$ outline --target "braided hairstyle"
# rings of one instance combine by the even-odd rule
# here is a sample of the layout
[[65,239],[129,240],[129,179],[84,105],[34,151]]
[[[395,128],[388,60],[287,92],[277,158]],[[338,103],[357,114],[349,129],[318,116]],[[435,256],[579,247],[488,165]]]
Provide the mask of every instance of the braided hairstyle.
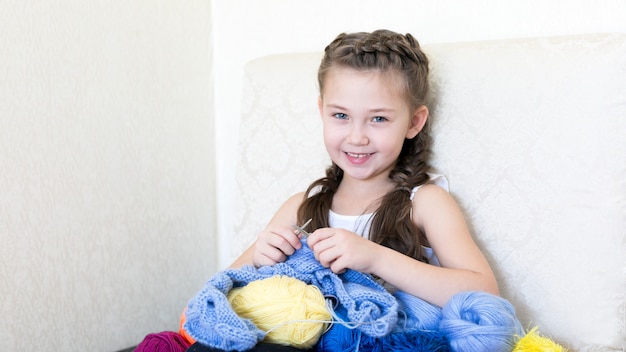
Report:
[[[327,74],[332,68],[347,68],[365,71],[374,71],[394,78],[398,77],[411,111],[426,104],[426,96],[428,92],[428,59],[421,50],[418,41],[410,34],[403,35],[387,30],[378,30],[371,33],[364,32],[338,35],[327,47],[318,71],[318,82],[321,95],[324,91],[324,85]],[[428,163],[431,141],[429,133],[428,118],[426,124],[415,138],[405,140],[396,164],[390,173],[389,177],[396,187],[382,198],[372,220],[369,237],[374,242],[393,249],[421,261],[425,261],[421,251],[421,245],[426,243],[426,238],[413,222],[411,218],[412,203],[410,197],[412,189],[427,182],[429,178],[427,172],[430,168]],[[311,184],[305,194],[305,198],[298,211],[298,220],[301,224],[308,219],[312,219],[311,228],[329,227],[328,213],[331,208],[333,196],[337,190],[343,177],[343,171],[334,162],[326,170],[326,175]]]

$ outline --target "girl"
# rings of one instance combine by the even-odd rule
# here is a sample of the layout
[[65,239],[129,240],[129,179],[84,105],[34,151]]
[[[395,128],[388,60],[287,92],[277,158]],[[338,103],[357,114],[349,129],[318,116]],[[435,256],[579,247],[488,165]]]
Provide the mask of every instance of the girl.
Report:
[[314,182],[305,192],[294,195],[283,204],[252,246],[233,263],[232,268],[248,264],[258,267],[284,261],[302,246],[299,236],[292,226],[312,219],[308,229],[315,229],[307,239],[307,243],[321,264],[337,273],[350,269],[374,275],[392,289],[398,289],[441,307],[455,294],[462,291],[484,291],[498,295],[498,288],[490,266],[472,238],[458,205],[446,191],[446,181],[442,176],[430,174],[428,160],[430,141],[428,122],[429,111],[425,103],[428,87],[428,60],[413,37],[385,30],[370,33],[341,34],[327,46],[318,72],[319,96],[318,106],[323,123],[324,143],[332,161],[324,177]]

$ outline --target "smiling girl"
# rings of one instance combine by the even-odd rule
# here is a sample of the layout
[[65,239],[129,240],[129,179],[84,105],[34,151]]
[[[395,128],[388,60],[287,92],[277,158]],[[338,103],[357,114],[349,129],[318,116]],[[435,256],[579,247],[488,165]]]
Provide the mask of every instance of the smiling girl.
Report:
[[291,225],[311,219],[307,243],[321,264],[336,273],[351,269],[376,276],[390,290],[400,290],[442,307],[453,295],[462,291],[481,291],[498,294],[498,287],[490,266],[473,240],[460,208],[447,191],[447,182],[443,176],[431,173],[428,162],[431,140],[429,134],[429,112],[425,100],[428,90],[428,59],[412,35],[380,30],[370,33],[341,34],[327,46],[318,73],[318,81],[320,92],[318,104],[323,125],[324,143],[332,162],[324,177],[314,182],[305,192],[294,195],[283,204],[251,247],[233,263],[233,268],[251,264],[257,267],[282,262],[302,246],[299,236]]

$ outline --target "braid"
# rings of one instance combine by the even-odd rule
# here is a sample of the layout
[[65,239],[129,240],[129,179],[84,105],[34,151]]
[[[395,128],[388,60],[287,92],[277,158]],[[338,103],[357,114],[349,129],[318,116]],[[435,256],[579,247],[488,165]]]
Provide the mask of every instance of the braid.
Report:
[[[410,34],[403,35],[387,30],[380,30],[369,33],[339,34],[325,49],[325,53],[318,71],[319,92],[323,93],[325,78],[330,69],[342,67],[365,71],[378,71],[397,80],[412,110],[426,104],[426,96],[428,92],[428,58],[422,51],[417,40]],[[396,164],[389,177],[397,188],[384,196],[373,218],[369,236],[372,241],[391,248],[419,260],[424,260],[421,253],[421,245],[425,244],[425,236],[415,225],[411,217],[412,202],[410,196],[412,188],[428,182],[430,147],[431,143],[429,121],[428,119],[425,126],[415,138],[405,140]],[[298,221],[302,223],[312,217],[312,228],[328,227],[328,212],[332,205],[332,199],[343,177],[343,172],[334,162],[326,171],[326,176],[314,182],[306,192],[306,198],[298,211]]]
[[305,199],[299,208],[297,215],[298,223],[303,223],[312,218],[310,228],[315,229],[329,226],[329,222],[328,215],[332,205],[332,199],[343,177],[343,171],[334,162],[332,165],[326,169],[326,176],[315,181],[309,186],[305,193]]

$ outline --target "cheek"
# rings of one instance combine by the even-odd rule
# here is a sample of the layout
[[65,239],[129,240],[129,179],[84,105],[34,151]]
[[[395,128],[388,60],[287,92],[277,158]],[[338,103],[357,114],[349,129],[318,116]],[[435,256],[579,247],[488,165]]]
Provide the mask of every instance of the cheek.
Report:
[[399,155],[402,149],[405,139],[405,134],[397,133],[392,135],[388,135],[379,139],[379,148],[383,148],[391,153]]
[[329,124],[324,124],[323,127],[323,136],[325,144],[334,144],[340,142],[342,139],[342,134],[340,129],[336,126],[332,126]]
[[323,138],[324,144],[328,152],[332,152],[333,146],[336,146],[337,142],[337,138],[336,133],[333,133],[333,131],[326,127],[324,127],[323,132]]

